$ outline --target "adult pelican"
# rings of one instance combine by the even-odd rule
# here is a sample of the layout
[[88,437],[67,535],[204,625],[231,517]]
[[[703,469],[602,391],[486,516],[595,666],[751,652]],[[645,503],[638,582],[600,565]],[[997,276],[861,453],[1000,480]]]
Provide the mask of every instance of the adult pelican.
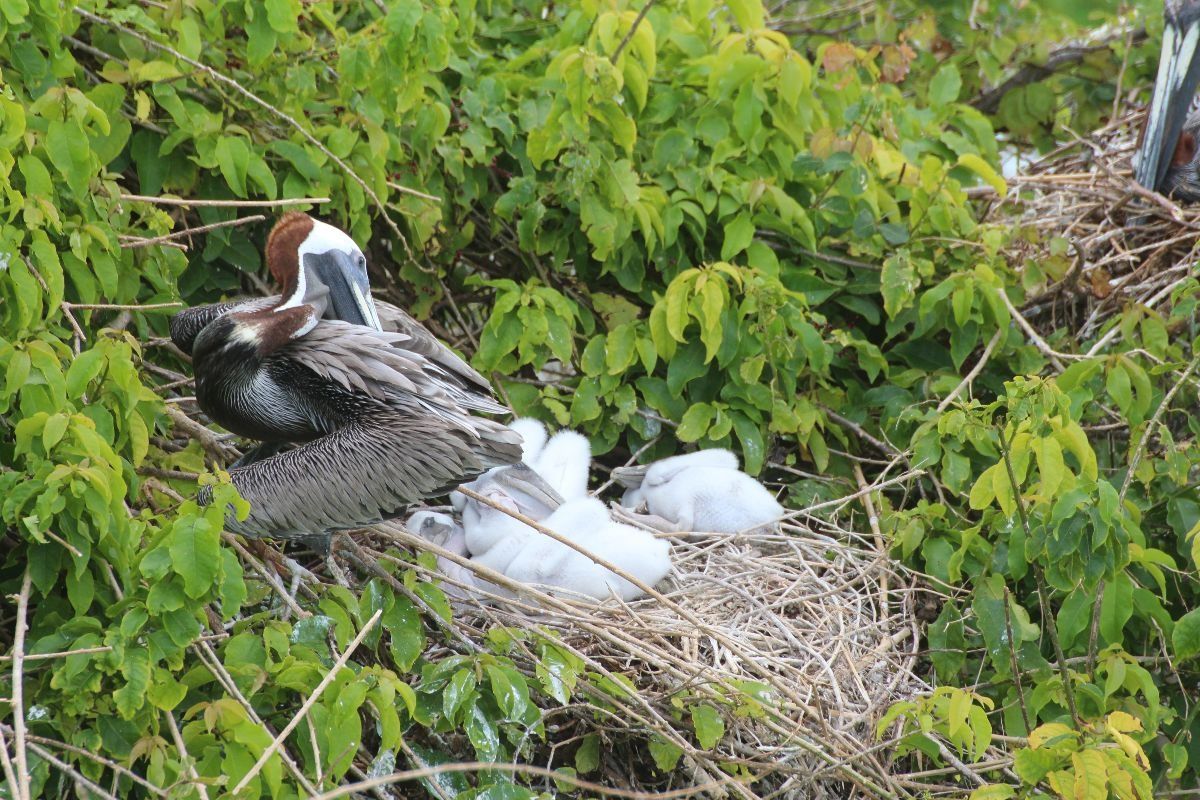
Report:
[[1200,136],[1200,114],[1193,113],[1193,103],[1200,78],[1200,0],[1165,0],[1164,30],[1158,71],[1140,145],[1134,160],[1135,178],[1142,186],[1186,202],[1200,201],[1200,162],[1196,137]]
[[300,213],[283,216],[268,238],[265,261],[283,290],[280,296],[211,305],[185,310],[171,320],[172,340],[192,357],[200,409],[230,431],[266,443],[256,454],[230,467],[232,481],[251,509],[244,522],[228,516],[227,529],[249,535],[300,539],[327,551],[331,531],[370,524],[399,515],[415,500],[442,495],[492,468],[521,461],[521,436],[504,425],[471,413],[508,413],[493,397],[489,383],[403,311],[371,298],[364,254],[345,232]]

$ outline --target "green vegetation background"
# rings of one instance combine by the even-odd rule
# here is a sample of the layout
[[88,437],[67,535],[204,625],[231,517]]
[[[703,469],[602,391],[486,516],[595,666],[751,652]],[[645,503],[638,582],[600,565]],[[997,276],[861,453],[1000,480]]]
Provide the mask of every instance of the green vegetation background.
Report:
[[[308,605],[318,616],[283,622],[220,533],[220,513],[169,499],[170,471],[206,471],[199,444],[177,453],[159,446],[172,424],[161,369],[187,369],[151,340],[164,334],[168,308],[121,315],[120,304],[197,303],[261,286],[260,245],[271,220],[214,230],[189,251],[130,240],[254,213],[242,209],[157,207],[127,195],[262,199],[331,197],[318,211],[366,244],[380,292],[455,334],[519,410],[587,431],[599,453],[626,454],[667,430],[645,457],[669,455],[679,442],[733,447],[751,472],[786,481],[791,505],[854,492],[852,456],[872,475],[896,455],[923,474],[885,493],[881,520],[899,558],[948,596],[927,629],[927,672],[938,693],[892,710],[905,747],[944,764],[933,734],[968,762],[996,743],[1016,753],[1013,771],[978,796],[1146,797],[1197,784],[1197,556],[1191,536],[1200,517],[1193,387],[1163,400],[1191,359],[1198,283],[1184,284],[1165,313],[1131,306],[1111,321],[1123,334],[1101,355],[1057,371],[1012,322],[1002,292],[1017,306],[1053,285],[1072,264],[1067,239],[1043,244],[1059,255],[1033,262],[1014,255],[1035,234],[1010,219],[986,223],[966,187],[1004,189],[997,140],[1037,153],[1107,122],[1118,100],[1144,98],[1156,64],[1162,7],[1056,2],[789,2],[673,0],[640,3],[440,0],[61,3],[56,0],[0,0],[0,514],[4,523],[2,592],[27,597],[26,651],[101,650],[26,664],[23,697],[29,731],[102,755],[165,787],[196,772],[237,782],[270,740],[235,696],[242,693],[273,720],[288,720],[339,653],[377,610],[366,666],[342,672],[311,713],[315,734],[294,736],[304,774],[336,786],[361,752],[385,770],[406,739],[429,759],[525,760],[548,736],[537,710],[617,691],[548,639],[524,633],[543,665],[527,678],[511,666],[502,634],[491,652],[449,655],[442,642],[449,610],[440,590],[400,570],[404,591],[373,581],[359,598],[336,588]],[[745,699],[698,709],[680,697],[679,740],[710,749]],[[1086,48],[1048,77],[987,98],[983,92],[1084,36]],[[60,749],[56,755],[124,798],[155,793],[90,758]],[[508,774],[484,772],[475,784],[447,783],[462,798],[533,796]],[[290,797],[302,788],[276,755],[243,795]],[[31,753],[33,796],[71,795],[65,774]],[[598,767],[594,737],[555,762],[585,775]],[[969,392],[939,407],[989,342],[993,351]],[[658,739],[648,775],[670,775],[681,748]],[[549,385],[534,376],[553,359],[577,376]],[[422,731],[446,733],[462,750],[438,753]],[[221,660],[237,686],[217,683],[203,659]],[[199,636],[237,617],[231,637],[208,643]],[[1084,352],[1068,327],[1055,347]],[[4,636],[9,648],[17,610],[8,606]],[[6,671],[0,695],[15,696]]]

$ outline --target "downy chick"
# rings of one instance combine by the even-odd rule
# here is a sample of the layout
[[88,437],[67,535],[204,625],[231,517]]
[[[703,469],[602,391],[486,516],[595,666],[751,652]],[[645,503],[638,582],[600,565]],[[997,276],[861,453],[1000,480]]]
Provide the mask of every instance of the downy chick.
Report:
[[681,531],[704,531],[732,533],[768,525],[781,517],[785,511],[769,491],[754,479],[739,470],[736,456],[729,451],[715,448],[665,459],[646,466],[622,468],[613,471],[613,478],[628,489],[621,504],[636,509],[644,503],[649,512],[673,522]]

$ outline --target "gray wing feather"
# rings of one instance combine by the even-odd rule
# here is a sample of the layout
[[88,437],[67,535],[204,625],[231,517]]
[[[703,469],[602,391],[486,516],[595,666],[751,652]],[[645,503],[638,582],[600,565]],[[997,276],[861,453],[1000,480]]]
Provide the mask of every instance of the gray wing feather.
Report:
[[493,388],[486,379],[406,312],[392,304],[376,300],[375,307],[384,330],[402,333],[409,337],[408,348],[426,358],[442,369],[471,385],[490,394]]
[[443,495],[455,486],[493,467],[519,460],[521,453],[518,437],[501,424],[477,419],[482,428],[480,439],[428,417],[391,413],[355,422],[313,442],[230,471],[232,481],[251,508],[246,521],[228,520],[229,530],[249,535],[286,537],[347,527],[348,519],[357,527],[397,516],[415,500]]
[[431,412],[445,411],[458,415],[470,410],[488,413],[507,413],[507,409],[481,390],[464,386],[449,375],[439,362],[412,348],[412,339],[408,334],[376,330],[335,320],[322,320],[311,331],[281,349],[279,356],[292,359],[348,390],[361,392],[381,401],[392,402],[402,395],[406,401],[417,400]]

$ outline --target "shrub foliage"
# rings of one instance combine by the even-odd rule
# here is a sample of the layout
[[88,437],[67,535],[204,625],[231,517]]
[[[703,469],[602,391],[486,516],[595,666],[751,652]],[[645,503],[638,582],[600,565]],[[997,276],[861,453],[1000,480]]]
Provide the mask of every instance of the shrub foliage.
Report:
[[[1187,366],[1197,284],[1182,285],[1167,312],[1128,307],[1097,335],[1116,330],[1094,354],[1067,332],[1035,347],[1011,313],[1069,272],[1067,237],[1037,262],[1019,256],[1032,233],[1013,221],[981,223],[981,197],[1004,195],[1000,147],[1047,150],[1108,118],[1116,91],[1146,84],[1157,54],[1138,34],[1090,43],[1081,57],[982,103],[986,92],[1094,23],[1117,18],[1095,4],[897,0],[851,11],[816,0],[767,8],[758,0],[540,3],[523,0],[110,3],[3,0],[0,12],[0,507],[5,531],[4,592],[27,597],[28,653],[77,652],[25,663],[23,693],[28,730],[126,765],[157,787],[198,775],[229,791],[269,745],[260,719],[283,725],[367,621],[369,658],[342,672],[310,712],[313,734],[295,736],[302,764],[272,756],[242,796],[295,796],[346,777],[361,747],[387,772],[408,740],[433,764],[453,755],[424,747],[420,731],[462,735],[478,761],[524,759],[547,736],[538,709],[626,691],[538,632],[496,633],[494,652],[452,653],[441,647],[451,610],[439,588],[402,569],[356,596],[340,588],[303,601],[305,616],[281,618],[221,531],[220,512],[198,508],[179,473],[207,472],[201,444],[174,451],[161,438],[177,418],[159,390],[181,366],[160,341],[171,302],[198,303],[256,286],[266,220],[214,229],[187,249],[141,241],[185,224],[230,223],[245,209],[154,205],[138,196],[257,200],[330,197],[316,210],[367,244],[379,291],[465,335],[476,366],[494,375],[515,409],[587,431],[597,452],[671,454],[680,442],[737,449],[748,470],[784,482],[793,505],[856,490],[852,466],[908,470],[886,493],[881,518],[896,554],[946,596],[927,632],[929,677],[940,689],[894,708],[879,730],[929,758],[978,760],[1001,732],[1016,761],[976,796],[1140,797],[1195,783],[1195,657],[1200,654],[1195,423],[1180,409],[1195,396]],[[458,797],[532,797],[505,773],[441,784]],[[680,703],[680,729],[706,749],[723,735],[716,709]],[[122,797],[153,793],[96,759],[60,752],[89,780],[115,782]],[[65,774],[32,752],[33,796],[69,794]],[[515,634],[545,665],[526,676],[505,655]],[[665,773],[679,756],[660,741],[650,749]],[[572,766],[595,770],[595,742],[585,742]],[[961,375],[984,358],[970,388]]]

